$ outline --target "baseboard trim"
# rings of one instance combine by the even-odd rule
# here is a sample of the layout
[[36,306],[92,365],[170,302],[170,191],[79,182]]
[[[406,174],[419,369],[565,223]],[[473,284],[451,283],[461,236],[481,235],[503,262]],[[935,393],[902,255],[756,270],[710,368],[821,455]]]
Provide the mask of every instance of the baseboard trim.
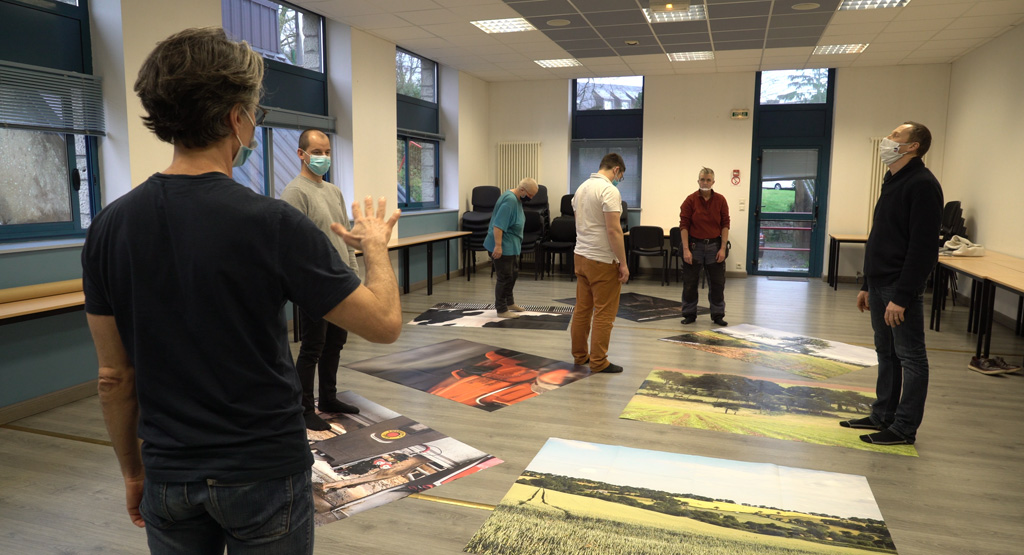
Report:
[[82,399],[92,396],[97,394],[98,379],[94,379],[87,382],[0,408],[0,424],[11,422],[61,406]]

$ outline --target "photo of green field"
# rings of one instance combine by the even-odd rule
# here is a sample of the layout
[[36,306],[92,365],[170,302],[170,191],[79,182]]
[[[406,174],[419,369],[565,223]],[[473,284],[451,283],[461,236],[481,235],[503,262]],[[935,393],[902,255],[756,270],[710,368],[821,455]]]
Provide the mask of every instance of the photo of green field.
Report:
[[908,456],[917,456],[917,450],[911,445],[882,446],[863,442],[859,438],[863,431],[840,427],[839,421],[865,417],[869,412],[875,395],[868,389],[828,387],[813,383],[790,380],[766,380],[733,375],[663,368],[655,368],[623,411],[619,418],[730,433],[787,440]]
[[[678,554],[781,555],[897,553],[864,477],[635,449],[551,438],[467,546],[465,552],[483,554]],[[783,499],[794,507],[782,507]],[[558,467],[558,473],[544,472]]]
[[690,348],[780,370],[800,376],[817,380],[824,380],[877,364],[877,359],[873,350],[828,340],[743,324],[719,329],[683,334],[661,339],[665,341],[680,344]]

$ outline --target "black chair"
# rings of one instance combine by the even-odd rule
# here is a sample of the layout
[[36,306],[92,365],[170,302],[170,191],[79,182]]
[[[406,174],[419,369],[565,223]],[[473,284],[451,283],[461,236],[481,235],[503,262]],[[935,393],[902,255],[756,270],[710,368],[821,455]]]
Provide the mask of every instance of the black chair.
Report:
[[554,265],[554,255],[558,253],[563,261],[565,256],[569,254],[570,279],[575,280],[573,256],[576,243],[576,230],[575,219],[570,216],[561,216],[552,220],[547,237],[539,243],[538,263],[535,269],[535,280],[538,274],[543,278],[545,272],[550,272],[549,268]]
[[575,195],[567,194],[561,197],[560,206],[560,215],[565,216],[574,217],[574,210],[572,206],[572,200]]
[[681,267],[683,260],[683,252],[680,227],[676,226],[671,228],[669,233],[670,253],[669,255],[674,264],[675,270],[676,282],[680,282]]
[[621,201],[621,206],[620,223],[622,227],[624,233],[629,231],[628,216],[628,207],[626,201]]
[[501,192],[499,188],[495,186],[478,186],[473,189],[471,195],[471,201],[474,212],[491,212],[500,196]]
[[662,284],[668,284],[668,259],[669,251],[664,248],[664,233],[662,227],[641,225],[631,228],[630,233],[630,241],[631,245],[628,255],[630,259],[629,266],[635,270],[639,268],[639,257],[654,256],[662,257]]
[[540,215],[542,228],[541,233],[542,237],[550,225],[551,219],[550,211],[547,188],[543,185],[538,185],[538,193],[530,199],[523,201],[523,206],[524,212],[536,212]]

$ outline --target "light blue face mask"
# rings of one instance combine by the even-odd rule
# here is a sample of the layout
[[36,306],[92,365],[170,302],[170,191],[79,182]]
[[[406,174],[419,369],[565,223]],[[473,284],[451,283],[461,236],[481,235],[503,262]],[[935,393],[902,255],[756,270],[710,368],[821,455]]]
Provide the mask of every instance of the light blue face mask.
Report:
[[621,181],[621,179],[612,179],[611,182],[613,185],[614,186],[618,186],[618,185]]
[[309,154],[310,160],[306,165],[312,173],[318,176],[323,176],[328,172],[331,166],[331,157],[324,155],[313,155],[308,153]]
[[[247,147],[236,133],[236,138],[240,144],[240,148],[233,161],[233,167],[240,167],[245,164],[249,157],[259,145],[254,136]],[[254,128],[254,133],[257,126],[252,116],[245,112],[247,116],[253,124]]]

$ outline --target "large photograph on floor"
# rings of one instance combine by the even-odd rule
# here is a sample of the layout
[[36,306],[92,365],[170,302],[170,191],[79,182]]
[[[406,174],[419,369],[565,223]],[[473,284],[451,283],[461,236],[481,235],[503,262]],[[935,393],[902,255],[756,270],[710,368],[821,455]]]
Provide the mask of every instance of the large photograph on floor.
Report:
[[349,391],[338,394],[339,400],[359,407],[359,414],[320,414],[330,425],[330,431],[307,431],[307,437],[315,460],[312,471],[316,526],[321,526],[430,488],[435,487],[503,462],[497,459]]
[[494,411],[590,376],[588,367],[470,341],[458,339],[344,365],[348,368],[487,411]]
[[660,340],[680,344],[687,347],[784,371],[811,379],[824,380],[877,364],[877,358],[874,350],[848,344],[750,325],[743,324],[713,330],[682,334]]
[[410,325],[523,329],[554,330],[565,331],[571,322],[573,307],[523,305],[525,312],[515,313],[517,317],[511,318],[498,317],[494,304],[444,303],[438,303],[409,322]]
[[[621,293],[619,306],[616,317],[636,322],[642,322],[681,318],[681,299],[672,300],[636,293]],[[558,302],[575,306],[575,297],[560,299],[555,299]],[[698,307],[698,314],[709,314],[710,310],[705,307]]]
[[873,389],[849,387],[824,386],[815,382],[758,379],[729,374],[662,368],[654,368],[620,416],[620,418],[721,432],[772,438],[816,444],[911,456],[917,456],[917,450],[911,445],[885,446],[865,443],[858,437],[867,431],[840,427],[839,421],[866,417],[875,398]]
[[865,477],[759,463],[751,463],[550,438],[464,550],[471,553],[496,555],[577,554],[693,553],[723,555],[783,555],[897,553]]

